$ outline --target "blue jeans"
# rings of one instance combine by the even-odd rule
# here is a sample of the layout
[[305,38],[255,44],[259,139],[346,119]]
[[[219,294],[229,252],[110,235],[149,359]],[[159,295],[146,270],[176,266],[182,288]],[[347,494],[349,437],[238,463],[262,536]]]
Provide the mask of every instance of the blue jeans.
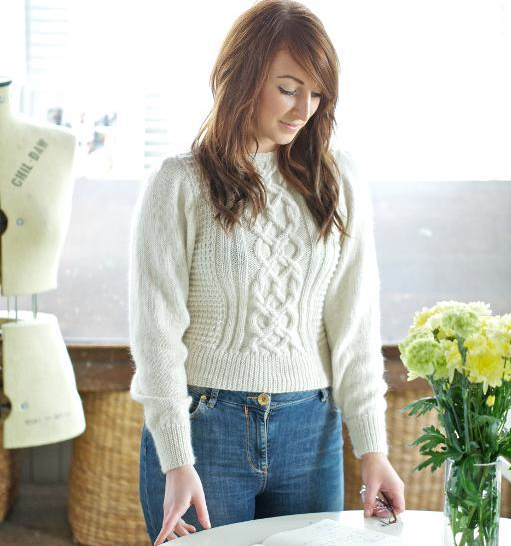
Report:
[[[212,527],[255,519],[293,514],[343,510],[344,501],[342,420],[340,411],[333,401],[331,387],[306,391],[279,393],[263,393],[226,390],[188,385],[188,392],[193,399],[190,411],[193,450],[196,458],[195,468],[201,480]],[[153,544],[161,529],[163,518],[163,503],[165,487],[165,476],[161,471],[152,436],[144,424],[141,440],[139,493],[149,536]],[[199,531],[203,529],[197,518],[193,503],[182,517]]]

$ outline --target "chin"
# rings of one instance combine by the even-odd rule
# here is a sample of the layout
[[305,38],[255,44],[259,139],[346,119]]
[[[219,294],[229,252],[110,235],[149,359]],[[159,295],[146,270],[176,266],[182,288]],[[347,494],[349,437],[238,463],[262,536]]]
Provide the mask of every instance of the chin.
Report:
[[280,136],[280,134],[277,138],[273,139],[276,144],[283,145],[288,144],[294,139],[296,135],[284,135]]

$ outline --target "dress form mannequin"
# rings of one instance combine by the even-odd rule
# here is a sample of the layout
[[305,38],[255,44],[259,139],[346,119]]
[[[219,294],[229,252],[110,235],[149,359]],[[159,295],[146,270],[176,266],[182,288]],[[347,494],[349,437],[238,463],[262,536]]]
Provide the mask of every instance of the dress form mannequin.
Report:
[[32,294],[56,288],[59,260],[70,218],[73,186],[72,169],[76,140],[72,134],[58,127],[37,125],[12,113],[9,98],[10,81],[0,78],[0,205],[7,218],[7,230],[2,234],[0,262],[0,281],[2,296]]
[[73,186],[72,167],[76,141],[74,136],[61,128],[37,124],[12,113],[9,97],[10,80],[0,77],[0,206],[1,210],[0,271],[1,295],[15,296],[16,308],[13,317],[10,311],[0,311],[0,325],[2,341],[3,385],[5,396],[9,399],[11,410],[4,423],[4,448],[16,448],[47,444],[72,438],[84,432],[85,422],[81,400],[77,391],[73,369],[55,315],[37,312],[36,306],[31,312],[17,310],[17,295],[32,294],[34,305],[37,293],[56,288],[58,265],[70,218]]

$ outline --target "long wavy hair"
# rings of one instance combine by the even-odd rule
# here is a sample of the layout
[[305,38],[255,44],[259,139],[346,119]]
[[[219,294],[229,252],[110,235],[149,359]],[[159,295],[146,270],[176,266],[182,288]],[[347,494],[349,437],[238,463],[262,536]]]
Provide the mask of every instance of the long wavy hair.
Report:
[[344,222],[337,210],[339,196],[340,170],[330,149],[330,141],[336,122],[334,113],[338,97],[339,61],[335,50],[320,20],[303,4],[290,0],[261,0],[237,18],[225,38],[210,77],[214,103],[191,146],[191,150],[199,165],[203,183],[211,202],[216,209],[215,219],[220,221],[226,234],[238,223],[247,203],[252,203],[252,222],[266,206],[266,188],[250,158],[250,148],[258,145],[251,128],[256,118],[258,99],[268,75],[271,63],[277,51],[285,48],[319,88],[322,95],[317,110],[289,144],[279,146],[277,151],[278,169],[288,184],[302,194],[319,230],[317,242],[323,237],[326,241],[334,224],[342,236],[346,234]]

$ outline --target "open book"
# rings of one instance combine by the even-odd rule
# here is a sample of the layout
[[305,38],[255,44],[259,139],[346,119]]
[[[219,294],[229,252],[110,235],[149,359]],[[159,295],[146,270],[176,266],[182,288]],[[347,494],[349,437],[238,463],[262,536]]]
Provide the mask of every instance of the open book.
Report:
[[409,546],[399,538],[365,528],[355,528],[330,519],[323,519],[313,524],[297,529],[274,534],[265,539],[261,544],[255,544],[251,546],[340,546],[344,545],[357,546],[367,546],[371,545],[382,546]]

